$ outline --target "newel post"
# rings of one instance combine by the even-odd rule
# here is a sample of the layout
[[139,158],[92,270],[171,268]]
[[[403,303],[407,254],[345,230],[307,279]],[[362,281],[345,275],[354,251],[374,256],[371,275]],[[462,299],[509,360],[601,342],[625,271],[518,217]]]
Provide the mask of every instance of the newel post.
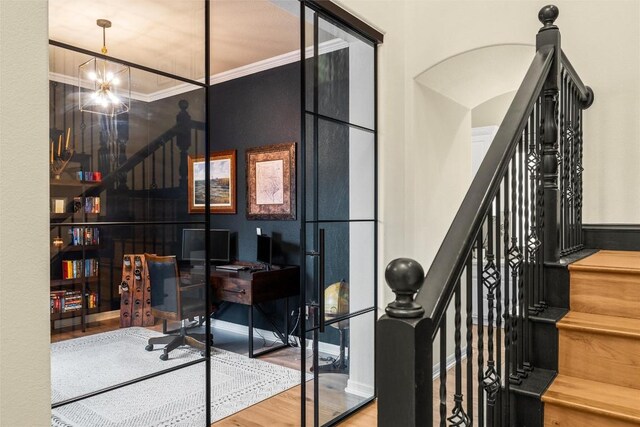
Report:
[[432,346],[431,335],[432,325],[430,319],[423,319],[424,309],[414,301],[414,296],[424,284],[424,270],[418,262],[404,257],[393,261],[386,267],[385,278],[388,285],[396,295],[396,300],[390,303],[385,310],[387,314],[382,316],[378,321],[376,333],[376,373],[378,392],[378,427],[417,427],[432,425]]
[[559,14],[558,7],[549,4],[540,10],[538,17],[543,26],[539,31],[536,38],[536,49],[541,50],[554,48],[553,62],[548,76],[543,87],[543,94],[542,111],[539,131],[542,143],[542,155],[544,198],[544,232],[543,236],[544,252],[544,261],[557,261],[560,257],[560,236],[561,230],[560,199],[558,165],[558,101],[561,67],[561,36],[558,28],[554,23]]

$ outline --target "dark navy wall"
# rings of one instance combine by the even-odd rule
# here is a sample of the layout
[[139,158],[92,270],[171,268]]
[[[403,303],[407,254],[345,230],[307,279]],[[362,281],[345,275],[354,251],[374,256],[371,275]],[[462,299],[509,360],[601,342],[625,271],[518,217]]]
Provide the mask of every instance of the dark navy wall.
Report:
[[[235,255],[239,260],[256,261],[256,227],[262,227],[262,232],[274,236],[274,264],[299,264],[299,241],[300,235],[299,208],[295,221],[266,221],[246,220],[246,166],[245,155],[248,148],[295,141],[297,156],[296,163],[299,183],[300,121],[300,75],[299,64],[294,63],[212,86],[211,123],[212,151],[235,149],[237,153],[237,215],[212,215],[212,227],[229,229],[236,234],[236,248]],[[295,195],[300,201],[300,194]]]
[[[231,229],[233,257],[245,261],[256,261],[256,227],[260,227],[263,233],[273,237],[273,264],[300,264],[300,239],[299,202],[301,198],[298,185],[296,220],[276,221],[246,220],[246,166],[245,155],[248,148],[288,142],[296,142],[297,182],[300,182],[300,72],[299,63],[293,63],[212,86],[211,101],[211,151],[235,149],[237,156],[237,215],[212,215],[211,228]],[[229,304],[216,317],[223,320],[246,325],[248,307],[236,304]],[[264,309],[273,314],[281,324],[284,302],[264,304]],[[256,327],[265,329],[273,328],[255,312]],[[298,307],[298,299],[293,297],[290,301],[290,312]]]

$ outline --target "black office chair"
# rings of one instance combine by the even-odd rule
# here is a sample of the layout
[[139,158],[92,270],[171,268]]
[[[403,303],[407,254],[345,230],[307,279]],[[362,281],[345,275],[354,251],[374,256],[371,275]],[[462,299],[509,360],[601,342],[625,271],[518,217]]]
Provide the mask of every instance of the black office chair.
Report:
[[[145,253],[145,257],[151,290],[151,311],[154,316],[165,321],[181,321],[181,327],[176,334],[150,338],[146,347],[146,351],[152,351],[155,345],[166,344],[160,357],[161,360],[167,360],[171,351],[183,345],[188,345],[204,351],[205,347],[205,334],[187,334],[187,330],[194,325],[188,325],[185,320],[206,315],[204,292],[204,283],[193,284],[182,286],[181,284],[175,256],[157,256]],[[208,342],[212,343],[211,336]]]

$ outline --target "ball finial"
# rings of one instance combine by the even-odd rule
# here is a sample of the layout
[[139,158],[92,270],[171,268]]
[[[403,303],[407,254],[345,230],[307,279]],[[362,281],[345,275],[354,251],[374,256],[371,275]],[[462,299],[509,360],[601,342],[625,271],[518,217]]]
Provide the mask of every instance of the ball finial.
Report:
[[386,313],[391,317],[412,318],[419,317],[424,314],[424,309],[418,304],[413,299],[414,294],[420,290],[424,282],[424,269],[417,261],[407,258],[399,258],[390,262],[387,267],[385,273],[385,278],[388,285],[396,295],[396,300],[389,304],[386,309]]
[[559,14],[559,9],[554,5],[547,5],[540,10],[538,16],[539,21],[543,24],[545,29],[548,28],[554,28],[554,21],[558,18]]

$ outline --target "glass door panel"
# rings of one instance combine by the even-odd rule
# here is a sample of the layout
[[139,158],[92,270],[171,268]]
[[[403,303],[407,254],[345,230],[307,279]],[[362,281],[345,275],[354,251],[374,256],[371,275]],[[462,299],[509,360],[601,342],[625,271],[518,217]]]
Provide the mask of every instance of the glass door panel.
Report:
[[328,323],[324,333],[319,333],[318,340],[317,384],[319,404],[319,425],[325,425],[341,415],[351,411],[374,396],[374,330],[372,326],[375,320],[375,312],[371,311],[345,320]]
[[374,397],[374,343],[376,292],[376,159],[374,62],[375,58],[374,46],[312,9],[305,8],[305,92],[304,138],[302,146],[303,217],[304,272],[303,277],[306,343],[302,369],[307,375],[303,421],[308,427],[332,424]]
[[316,117],[312,114],[306,113],[306,181],[307,209],[306,216],[308,221],[328,221],[373,220],[375,215],[375,133],[354,126]]
[[307,62],[306,67],[307,78],[306,111],[371,130],[375,128],[375,104],[374,100],[375,66],[374,47],[373,43],[360,37],[349,30],[307,9],[306,20],[308,24],[313,24],[313,32],[307,29],[306,44],[306,58],[317,57],[317,61]]
[[[375,245],[375,223],[368,221],[312,223],[306,224],[307,248],[315,248],[316,256],[307,256],[306,265],[306,287],[309,312],[307,319],[307,330],[319,327],[321,318],[320,303],[324,303],[324,318],[325,323],[338,318],[343,318],[373,307],[375,294],[375,274],[374,267]],[[324,250],[322,253],[321,238],[324,233]],[[325,265],[321,272],[321,264]]]

